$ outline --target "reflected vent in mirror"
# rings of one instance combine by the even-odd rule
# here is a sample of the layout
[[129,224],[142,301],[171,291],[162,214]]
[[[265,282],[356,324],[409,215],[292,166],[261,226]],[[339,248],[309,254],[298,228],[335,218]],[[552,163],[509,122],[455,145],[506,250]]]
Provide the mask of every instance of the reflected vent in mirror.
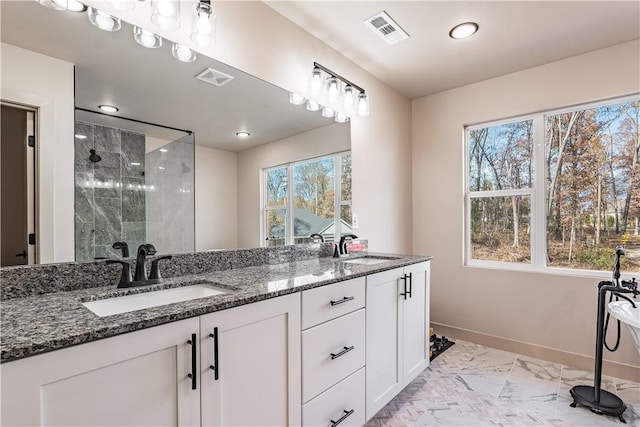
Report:
[[212,68],[207,68],[194,77],[204,82],[220,87],[226,84],[235,78],[234,77]]

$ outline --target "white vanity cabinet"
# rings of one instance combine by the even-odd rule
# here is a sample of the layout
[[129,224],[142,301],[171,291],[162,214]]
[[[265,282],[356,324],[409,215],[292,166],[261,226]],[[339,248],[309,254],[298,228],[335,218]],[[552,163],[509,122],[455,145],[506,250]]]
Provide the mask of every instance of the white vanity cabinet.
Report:
[[423,370],[429,365],[428,344],[429,304],[429,277],[430,261],[412,265],[367,276],[366,297],[366,320],[367,324],[366,345],[366,408],[367,420],[372,417]]
[[192,318],[34,356],[0,365],[2,390],[1,409],[1,426],[29,425],[68,426],[108,425],[113,426],[200,426],[200,389],[198,376],[196,390],[189,375],[197,374],[198,363],[192,359],[192,336],[198,334],[199,324],[198,318]]
[[202,426],[276,426],[301,425],[300,392],[300,293],[288,295],[209,314],[200,317],[201,391]]
[[361,277],[309,290],[302,293],[302,423],[305,426],[362,426],[365,422],[365,329],[365,278]]

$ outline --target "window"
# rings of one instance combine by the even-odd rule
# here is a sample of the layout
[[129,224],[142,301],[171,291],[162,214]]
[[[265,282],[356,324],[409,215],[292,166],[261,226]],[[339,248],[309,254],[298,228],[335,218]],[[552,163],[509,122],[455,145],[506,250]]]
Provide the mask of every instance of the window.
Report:
[[[466,261],[468,265],[497,265],[518,268],[560,268],[576,270],[612,270],[615,246],[640,247],[640,99],[634,97],[575,109],[540,114],[507,121],[467,127],[465,131],[467,160],[466,179]],[[639,271],[630,259],[623,259],[622,271],[630,273]]]
[[351,210],[351,157],[349,152],[335,155],[307,160],[264,170],[265,189],[264,194],[263,238],[267,246],[307,243],[312,241],[310,234],[320,234],[329,242],[337,236],[351,232],[352,217]]

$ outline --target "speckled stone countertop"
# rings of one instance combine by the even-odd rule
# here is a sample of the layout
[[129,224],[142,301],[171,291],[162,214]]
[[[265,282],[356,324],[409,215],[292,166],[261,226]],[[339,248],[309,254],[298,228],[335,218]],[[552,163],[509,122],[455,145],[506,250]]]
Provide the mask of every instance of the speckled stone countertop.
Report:
[[[161,284],[127,289],[118,289],[113,285],[57,292],[11,299],[2,302],[0,317],[0,361],[5,362],[62,348],[234,307],[316,287],[430,260],[432,257],[368,253],[369,256],[390,257],[389,261],[371,265],[348,263],[344,260],[326,257],[275,264],[267,264],[242,268],[221,270],[167,279]],[[193,285],[197,283],[208,283],[230,290],[224,294],[103,317],[99,317],[84,306],[82,302],[173,287]]]

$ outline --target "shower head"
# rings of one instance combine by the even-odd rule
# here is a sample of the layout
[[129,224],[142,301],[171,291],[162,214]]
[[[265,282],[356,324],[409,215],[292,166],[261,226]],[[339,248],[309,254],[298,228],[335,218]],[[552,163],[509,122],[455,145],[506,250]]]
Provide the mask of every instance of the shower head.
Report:
[[102,157],[97,154],[95,149],[90,149],[90,153],[89,160],[94,163],[100,162]]

